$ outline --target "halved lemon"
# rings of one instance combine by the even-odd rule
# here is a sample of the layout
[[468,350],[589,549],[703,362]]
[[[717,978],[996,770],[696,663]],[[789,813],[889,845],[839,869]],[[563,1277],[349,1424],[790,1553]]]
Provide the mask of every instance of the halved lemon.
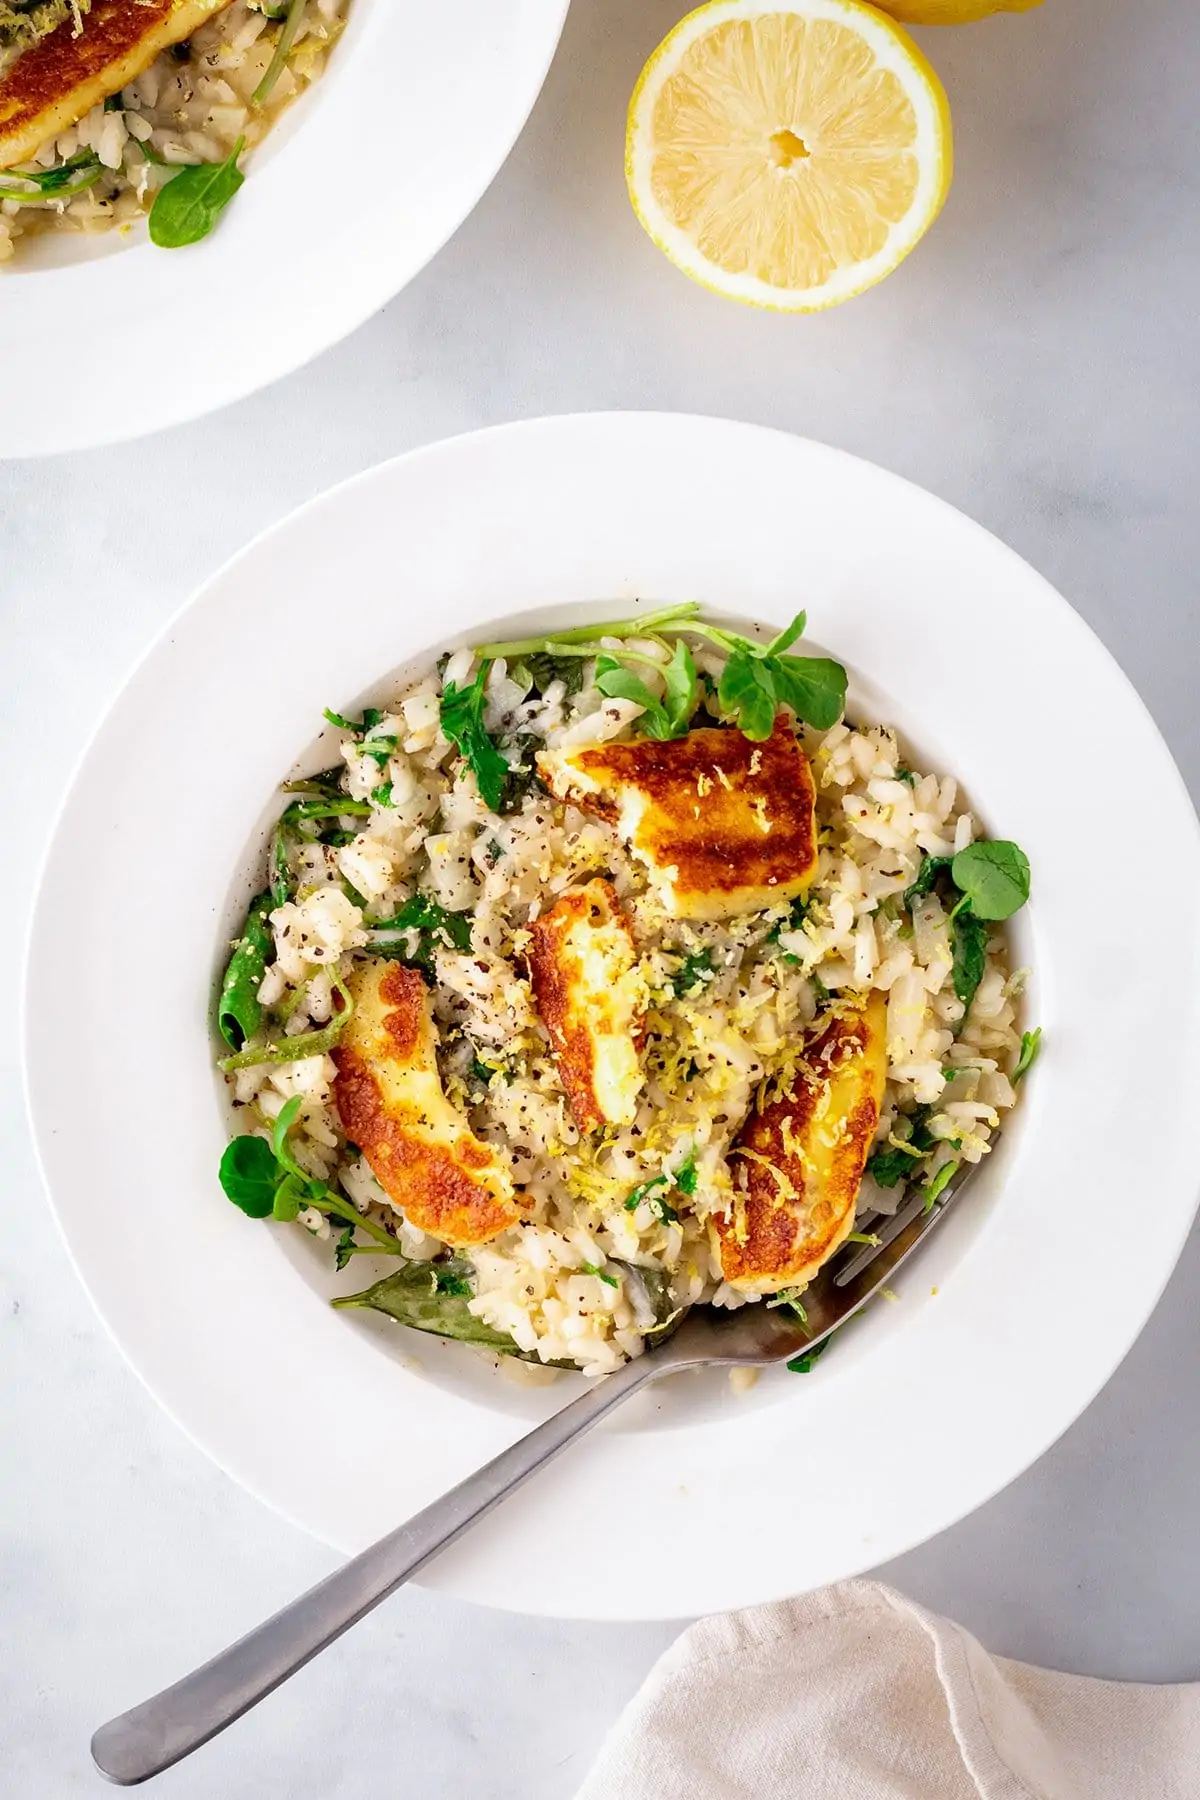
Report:
[[951,126],[947,98],[933,70],[901,27],[861,0],[798,0],[774,7],[759,0],[713,0],[681,21],[650,57],[631,99],[626,146],[626,179],[637,216],[656,244],[686,274],[714,290],[742,301],[786,311],[812,312],[838,303],[879,282],[910,252],[941,209],[952,174]]
[[918,25],[949,25],[973,22],[1001,12],[1024,12],[1042,4],[1042,0],[873,0],[874,4],[897,20]]

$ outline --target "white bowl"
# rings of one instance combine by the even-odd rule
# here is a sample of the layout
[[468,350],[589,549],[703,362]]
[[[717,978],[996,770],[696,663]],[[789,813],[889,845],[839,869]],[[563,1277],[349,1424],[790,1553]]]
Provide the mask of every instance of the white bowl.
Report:
[[210,1065],[210,984],[245,903],[275,784],[311,742],[323,705],[351,710],[449,645],[524,626],[696,597],[721,612],[779,626],[806,604],[816,637],[851,668],[853,713],[893,720],[931,765],[961,776],[992,830],[1023,843],[1036,881],[1016,942],[1034,969],[1028,1016],[1045,1028],[1045,1050],[1004,1140],[910,1275],[808,1377],[775,1372],[742,1398],[720,1377],[668,1383],[600,1430],[429,1569],[421,1579],[511,1609],[601,1617],[666,1617],[760,1601],[849,1575],[945,1528],[1017,1475],[1074,1420],[1128,1349],[1167,1280],[1192,1219],[1197,1188],[1191,1122],[1200,1073],[1200,837],[1179,776],[1142,705],[1098,642],[1042,579],[973,523],[892,475],[815,444],[742,425],[672,416],[602,415],[543,420],[458,438],[385,465],[310,504],[234,559],[176,619],[136,671],[89,749],[58,824],[35,917],[27,991],[27,1070],[37,1141],[64,1233],[94,1301],[136,1369],[185,1429],[241,1483],[330,1543],[352,1552],[430,1500],[563,1400],[570,1389],[519,1389],[458,1348],[332,1312],[323,1302],[333,1278],[299,1235],[248,1221],[222,1199],[215,1172],[228,1127]]
[[297,102],[246,165],[247,182],[208,240],[187,250],[157,250],[139,226],[130,244],[114,232],[88,237],[53,233],[22,244],[0,276],[0,302],[7,342],[36,341],[70,346],[69,355],[6,358],[0,420],[0,458],[81,449],[154,431],[224,406],[292,371],[357,328],[421,270],[472,209],[510,151],[546,77],[569,0],[353,0],[347,27],[321,79]]

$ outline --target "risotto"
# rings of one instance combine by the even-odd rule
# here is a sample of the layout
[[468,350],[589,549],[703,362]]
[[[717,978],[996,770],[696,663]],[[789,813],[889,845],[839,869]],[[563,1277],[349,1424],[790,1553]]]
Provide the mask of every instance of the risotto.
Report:
[[[106,28],[110,9],[121,9],[137,26],[142,0],[96,0],[96,4],[69,8],[42,44],[14,40],[15,54],[5,68],[0,35],[0,103],[0,118],[11,114],[22,75],[51,42],[59,49],[66,100],[44,116],[57,120],[65,105],[70,123],[56,122],[39,143],[21,144],[19,157],[5,156],[3,130],[0,142],[0,265],[14,257],[23,239],[45,231],[94,233],[130,229],[149,212],[153,241],[169,246],[196,241],[240,186],[239,158],[260,143],[287,105],[322,75],[329,52],[345,24],[350,0],[212,0],[196,10],[212,13],[189,38],[160,50],[137,75],[126,75],[129,56],[124,50],[108,64],[115,87],[87,64],[88,34]],[[185,167],[225,168],[224,180],[202,196],[201,226],[193,204],[183,231],[169,213],[182,210],[183,189],[156,210],[156,203]],[[31,0],[17,0],[14,22],[37,16]],[[149,0],[154,13],[171,10],[166,0]],[[68,106],[71,91],[82,97],[80,113]],[[80,73],[67,52],[77,40]],[[29,84],[39,95],[44,82]],[[0,34],[5,24],[0,0]]]
[[217,1009],[224,1071],[240,1127],[220,1166],[224,1192],[250,1216],[294,1224],[371,1278],[335,1303],[373,1306],[403,1323],[506,1355],[601,1375],[640,1353],[693,1306],[790,1305],[803,1317],[803,1290],[826,1259],[917,1190],[933,1205],[955,1169],[984,1158],[1038,1045],[1018,1024],[1022,972],[1011,967],[1003,922],[1028,895],[1029,867],[1016,845],[986,838],[951,774],[916,769],[887,725],[843,716],[846,674],[835,662],[792,652],[803,618],[770,643],[708,623],[694,606],[538,639],[455,650],[420,680],[353,720],[331,712],[319,773],[287,783],[262,882],[225,973]]

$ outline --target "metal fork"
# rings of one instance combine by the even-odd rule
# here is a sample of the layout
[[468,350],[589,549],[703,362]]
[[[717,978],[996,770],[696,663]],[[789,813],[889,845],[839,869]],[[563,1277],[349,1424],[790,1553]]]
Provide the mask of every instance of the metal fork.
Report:
[[789,1309],[754,1305],[730,1312],[708,1307],[695,1308],[668,1340],[599,1382],[471,1476],[204,1665],[149,1700],[101,1726],[90,1746],[98,1770],[117,1785],[134,1785],[167,1769],[231,1724],[357,1622],[535,1473],[634,1393],[666,1375],[703,1366],[767,1366],[811,1353],[870,1300],[938,1223],[973,1171],[967,1166],[949,1183],[935,1206],[927,1211],[919,1195],[906,1202],[892,1219],[878,1220],[878,1243],[845,1246],[804,1293],[805,1322]]

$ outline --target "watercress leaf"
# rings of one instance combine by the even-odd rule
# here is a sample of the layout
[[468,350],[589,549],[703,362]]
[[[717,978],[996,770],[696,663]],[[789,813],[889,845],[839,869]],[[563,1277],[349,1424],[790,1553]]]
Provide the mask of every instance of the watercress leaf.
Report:
[[1042,1028],[1038,1027],[1032,1031],[1027,1031],[1022,1034],[1018,1059],[1010,1079],[1014,1086],[1020,1082],[1033,1066],[1041,1050]]
[[953,942],[953,984],[956,995],[968,1013],[985,971],[987,948],[989,934],[986,925],[969,909],[964,909],[953,918],[952,928]]
[[261,1136],[243,1135],[232,1140],[226,1147],[219,1166],[219,1179],[225,1195],[249,1217],[263,1219],[272,1214],[280,1171],[271,1146]]
[[268,918],[273,903],[272,894],[262,893],[252,901],[240,936],[235,946],[223,976],[217,1010],[217,1026],[222,1037],[234,1052],[240,1050],[261,1025],[262,1009],[258,996],[268,958],[273,949],[273,938]]
[[803,609],[797,614],[788,627],[767,644],[763,653],[767,656],[779,656],[803,635],[807,622],[806,613]]
[[440,704],[440,720],[443,733],[458,749],[474,773],[479,792],[489,810],[496,812],[500,807],[509,771],[508,765],[484,727],[485,684],[490,662],[484,661],[475,680],[466,686],[450,683],[444,690]]
[[774,672],[777,698],[791,707],[798,719],[819,730],[827,730],[841,718],[844,708],[848,677],[844,667],[832,659],[780,656],[772,659],[770,666]]
[[302,1096],[295,1095],[287,1100],[276,1117],[272,1127],[271,1144],[274,1155],[282,1168],[305,1179],[304,1172],[295,1161],[287,1147],[287,1138],[302,1106]]
[[953,859],[949,857],[926,855],[921,864],[916,878],[903,895],[903,905],[911,911],[916,901],[924,897],[932,891],[940,875],[949,870]]
[[697,678],[693,658],[685,642],[677,638],[670,661],[663,670],[665,693],[664,706],[673,736],[680,736],[686,733],[697,702]]
[[724,714],[733,715],[738,726],[746,736],[755,741],[763,741],[772,735],[777,708],[777,698],[774,680],[774,665],[756,659],[744,652],[734,652],[727,661],[718,685],[718,702]]
[[674,736],[668,714],[643,680],[612,657],[604,656],[597,660],[596,685],[605,696],[623,698],[645,709],[639,723],[652,737],[661,740]]
[[1031,882],[1029,861],[1016,843],[1002,840],[983,840],[967,846],[952,859],[951,870],[954,883],[969,900],[971,910],[978,918],[993,921],[1003,921],[1019,910],[1029,898]]
[[275,1190],[272,1212],[276,1221],[286,1223],[294,1221],[308,1200],[307,1181],[302,1175],[289,1171],[284,1176]]
[[243,184],[245,178],[238,167],[238,160],[245,147],[245,139],[242,135],[227,159],[219,163],[207,163],[183,168],[157,193],[149,214],[149,236],[156,246],[166,248],[184,247],[200,241],[211,232],[221,214]]

